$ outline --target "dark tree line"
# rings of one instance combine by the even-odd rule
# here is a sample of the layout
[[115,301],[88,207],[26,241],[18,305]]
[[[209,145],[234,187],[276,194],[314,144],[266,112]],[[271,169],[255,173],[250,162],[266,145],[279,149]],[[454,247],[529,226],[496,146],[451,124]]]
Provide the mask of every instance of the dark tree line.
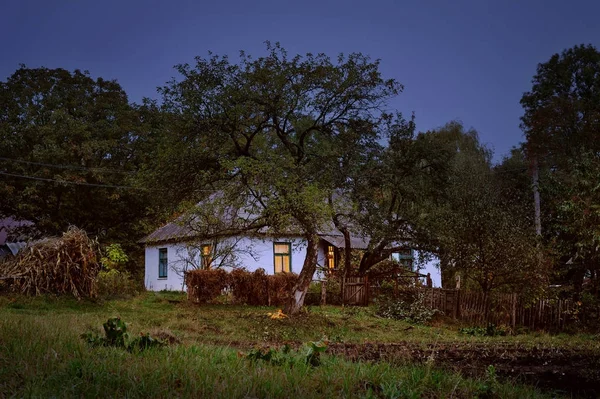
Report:
[[[336,227],[348,242],[351,234],[369,237],[369,246],[355,265],[346,255],[345,273],[363,273],[406,244],[439,257],[444,283],[453,285],[454,276],[460,274],[465,282],[487,293],[497,290],[523,290],[539,296],[552,280],[574,284],[581,290],[586,278],[597,278],[600,207],[600,171],[598,130],[600,55],[594,47],[576,46],[539,65],[531,91],[523,95],[525,142],[497,165],[492,163],[492,152],[479,142],[478,133],[455,121],[433,131],[417,132],[415,119],[390,110],[389,100],[402,93],[403,85],[380,74],[379,62],[361,54],[340,55],[335,60],[321,53],[290,57],[281,46],[268,44],[266,56],[255,58],[242,53],[238,62],[214,55],[175,67],[179,75],[159,90],[159,101],[145,100],[141,105],[131,103],[117,81],[92,78],[87,72],[21,67],[0,86],[0,214],[31,220],[43,234],[57,234],[73,223],[107,243],[120,242],[131,252],[139,251],[134,242],[172,216],[183,212],[189,222],[203,220],[203,225],[189,225],[211,240],[269,229],[274,235],[294,231],[307,241],[307,255],[287,310],[298,312],[316,268],[318,233]],[[539,167],[543,236],[536,238],[531,174],[535,163]],[[215,220],[214,215],[227,215],[227,227]]]

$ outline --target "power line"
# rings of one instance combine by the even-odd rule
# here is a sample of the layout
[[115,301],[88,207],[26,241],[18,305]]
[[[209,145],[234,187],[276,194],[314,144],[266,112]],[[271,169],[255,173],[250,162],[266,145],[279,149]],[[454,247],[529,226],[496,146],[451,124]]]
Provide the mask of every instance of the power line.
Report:
[[30,161],[8,158],[4,157],[0,157],[0,160],[4,161],[20,163],[28,164],[32,165],[49,167],[67,169],[68,169],[97,172],[98,173],[108,173],[127,174],[131,174],[134,172],[125,171],[121,171],[113,169],[99,168],[90,168],[72,165],[52,164]]
[[[45,178],[32,176],[9,173],[0,171],[0,175],[5,175],[7,176],[41,181],[52,182],[75,185],[83,186],[87,186],[107,188],[131,189],[136,190],[150,190],[150,189],[138,187],[117,185],[101,184],[90,183],[59,180],[49,178]],[[151,190],[154,191],[159,191],[157,190]]]

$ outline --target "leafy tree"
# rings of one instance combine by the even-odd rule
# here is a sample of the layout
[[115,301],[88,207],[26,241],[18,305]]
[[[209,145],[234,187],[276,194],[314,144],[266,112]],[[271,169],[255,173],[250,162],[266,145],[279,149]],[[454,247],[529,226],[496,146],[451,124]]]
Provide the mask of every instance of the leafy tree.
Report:
[[595,200],[590,189],[600,182],[592,172],[600,154],[600,52],[593,46],[579,45],[554,55],[546,62],[538,65],[531,91],[525,93],[521,100],[524,111],[522,126],[526,139],[525,149],[529,162],[538,161],[540,170],[540,187],[543,233],[545,243],[557,250],[558,267],[561,276],[574,283],[576,287],[581,287],[586,273],[594,273],[596,260],[592,250],[593,231],[581,225],[590,222],[587,216],[582,214],[584,208],[589,211],[593,209],[594,203],[583,204],[579,199]]
[[133,106],[128,102],[126,94],[116,81],[91,78],[87,72],[42,68],[30,69],[22,66],[5,81],[0,82],[0,194],[1,199],[0,213],[33,221],[38,230],[46,234],[58,234],[71,225],[75,225],[107,241],[126,242],[132,248],[132,243],[140,234],[140,221],[145,214],[149,196],[148,191],[129,188],[134,182],[134,174],[144,160],[144,154],[138,147],[146,133],[142,117],[150,108]]
[[238,64],[231,63],[227,57],[212,56],[207,59],[197,57],[194,67],[187,64],[176,66],[182,78],[171,82],[161,90],[165,108],[173,123],[168,135],[170,141],[184,141],[188,149],[181,151],[182,163],[195,163],[193,179],[189,180],[190,198],[201,199],[206,191],[219,191],[229,195],[233,193],[251,200],[252,210],[245,215],[253,215],[254,223],[244,227],[255,231],[266,226],[275,233],[298,231],[307,241],[307,256],[285,313],[298,313],[316,268],[319,238],[317,234],[331,217],[327,204],[332,188],[324,178],[326,158],[337,159],[342,158],[344,133],[354,126],[358,135],[369,135],[382,119],[390,117],[383,112],[387,99],[401,91],[402,87],[393,80],[384,80],[379,70],[379,64],[360,54],[340,55],[335,63],[324,54],[289,57],[282,47],[267,43],[268,55],[255,59],[241,52]]
[[518,197],[513,197],[511,193],[516,190],[504,172],[512,171],[506,166],[511,164],[513,160],[507,160],[504,165],[494,168],[491,163],[491,152],[479,143],[477,132],[473,130],[466,131],[459,123],[450,123],[437,132],[455,151],[450,163],[451,170],[448,176],[448,182],[444,189],[444,200],[436,211],[430,215],[430,229],[437,232],[442,265],[442,273],[447,275],[459,272],[468,284],[474,284],[483,291],[486,297],[494,290],[504,287],[523,290],[528,287],[533,288],[532,282],[544,282],[546,276],[537,261],[536,242],[532,225],[530,212],[523,207]]

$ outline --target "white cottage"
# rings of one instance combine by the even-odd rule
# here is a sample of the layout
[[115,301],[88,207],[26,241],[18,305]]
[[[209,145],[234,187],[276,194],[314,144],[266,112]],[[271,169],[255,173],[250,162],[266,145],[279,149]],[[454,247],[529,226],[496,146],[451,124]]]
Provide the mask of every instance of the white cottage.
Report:
[[[153,232],[141,241],[145,246],[145,288],[152,291],[169,290],[185,290],[184,273],[188,270],[215,267],[221,267],[227,270],[236,267],[242,267],[251,272],[261,268],[268,274],[283,272],[300,273],[306,254],[306,240],[299,235],[275,236],[267,234],[257,234],[230,237],[219,241],[201,241],[195,232],[181,224],[171,222]],[[337,268],[341,254],[345,246],[342,232],[334,230],[320,235],[321,239],[319,246],[317,263],[321,270]],[[362,238],[352,237],[352,249],[366,249],[368,243]],[[394,259],[401,257],[411,261],[415,251],[409,250],[401,254],[393,254]]]

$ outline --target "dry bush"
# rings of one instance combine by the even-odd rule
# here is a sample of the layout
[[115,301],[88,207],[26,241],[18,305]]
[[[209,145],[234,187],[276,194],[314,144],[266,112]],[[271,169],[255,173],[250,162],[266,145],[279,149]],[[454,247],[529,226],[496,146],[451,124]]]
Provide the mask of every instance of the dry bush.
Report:
[[291,273],[280,273],[278,274],[268,276],[268,292],[269,294],[268,305],[284,305],[289,298],[292,290],[297,280],[298,275]]
[[96,297],[97,293],[96,279],[101,267],[99,261],[99,247],[97,241],[89,238],[84,231],[75,227],[71,227],[59,238],[50,238],[37,242],[26,247],[14,258],[4,263],[0,272],[0,277],[12,282],[13,289],[29,295],[54,294],[70,294],[77,298],[88,297]]
[[252,273],[242,269],[237,269],[232,271],[230,275],[231,279],[231,287],[235,302],[258,306],[259,305],[268,305],[268,277],[263,269],[258,269]]
[[286,273],[274,275],[267,275],[263,268],[251,273],[243,269],[235,269],[230,273],[220,270],[197,270],[186,273],[186,282],[188,289],[188,296],[193,302],[203,303],[213,300],[219,296],[223,289],[230,287],[234,302],[237,303],[258,306],[283,305],[286,301],[297,279],[297,275],[290,273]]
[[224,289],[228,287],[230,281],[229,274],[223,270],[219,269],[215,269],[213,270],[194,270],[190,271],[185,274],[185,280],[187,288],[188,296],[192,301],[199,303],[205,303],[218,297]]

